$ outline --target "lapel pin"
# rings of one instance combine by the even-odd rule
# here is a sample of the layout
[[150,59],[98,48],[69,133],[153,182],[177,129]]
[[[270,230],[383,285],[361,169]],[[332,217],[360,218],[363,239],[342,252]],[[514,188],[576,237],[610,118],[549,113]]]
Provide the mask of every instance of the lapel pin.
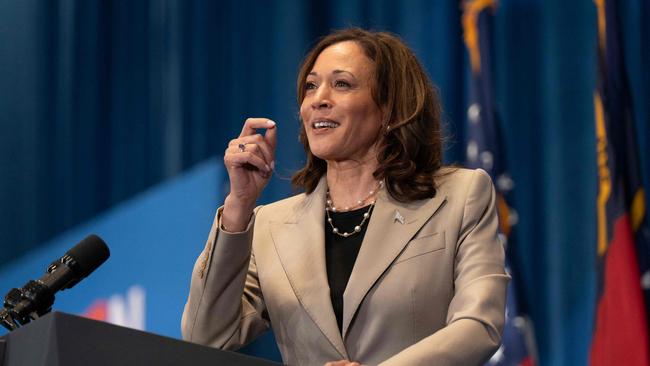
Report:
[[406,223],[404,217],[400,214],[398,210],[395,210],[394,221],[398,221],[402,224]]

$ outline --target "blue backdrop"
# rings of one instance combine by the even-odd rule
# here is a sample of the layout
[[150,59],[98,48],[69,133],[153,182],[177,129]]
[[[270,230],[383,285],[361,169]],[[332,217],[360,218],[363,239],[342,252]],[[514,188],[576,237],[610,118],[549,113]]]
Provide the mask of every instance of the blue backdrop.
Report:
[[[334,28],[355,25],[396,32],[415,50],[442,93],[448,138],[447,162],[462,161],[468,65],[461,35],[459,2],[450,0],[379,1],[341,0],[325,2],[285,1],[75,0],[0,0],[0,247],[0,261],[7,262],[152,185],[175,176],[208,157],[221,155],[229,139],[237,134],[246,116],[267,116],[279,123],[278,171],[262,198],[264,202],[284,197],[291,191],[287,178],[304,159],[298,142],[294,84],[299,62],[314,39]],[[512,248],[513,262],[521,278],[523,306],[534,322],[542,365],[585,365],[592,324],[594,292],[596,165],[592,98],[596,74],[596,10],[591,0],[501,0],[495,14],[494,57],[497,106],[502,117],[507,161],[515,181],[518,247]],[[650,4],[643,0],[621,1],[624,47],[634,101],[638,143],[646,192],[650,186],[650,21]],[[174,209],[181,211],[188,202],[180,201]],[[202,240],[208,228],[197,233]]]
[[109,259],[87,278],[71,289],[57,293],[54,309],[79,314],[94,314],[102,320],[111,320],[122,325],[180,338],[180,319],[187,294],[193,264],[203,248],[220,197],[219,188],[223,170],[216,159],[212,159],[197,166],[185,174],[146,191],[92,219],[54,238],[30,253],[28,257],[5,266],[0,273],[0,288],[5,289],[22,286],[29,279],[37,279],[43,275],[48,264],[60,257],[75,244],[92,232],[104,239],[111,251]]

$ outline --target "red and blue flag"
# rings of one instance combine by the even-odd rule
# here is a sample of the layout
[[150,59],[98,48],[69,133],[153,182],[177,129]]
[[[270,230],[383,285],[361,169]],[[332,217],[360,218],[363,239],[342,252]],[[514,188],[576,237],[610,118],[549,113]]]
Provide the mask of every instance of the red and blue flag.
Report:
[[617,2],[610,0],[595,0],[598,16],[598,67],[597,88],[594,95],[598,172],[597,217],[597,299],[594,331],[590,352],[590,365],[649,365],[647,309],[648,299],[648,289],[643,286],[650,276],[648,258],[648,228],[645,216],[645,196],[641,180],[634,127],[632,103],[624,62],[617,11]]

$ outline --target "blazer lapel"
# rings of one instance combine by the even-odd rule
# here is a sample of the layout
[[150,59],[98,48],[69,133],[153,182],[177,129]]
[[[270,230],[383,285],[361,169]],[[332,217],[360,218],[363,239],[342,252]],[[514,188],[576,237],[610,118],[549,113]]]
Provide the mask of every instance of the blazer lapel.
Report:
[[280,217],[278,222],[271,223],[271,233],[277,253],[294,292],[300,303],[325,336],[341,355],[344,360],[348,358],[338,326],[331,302],[325,262],[324,235],[326,180],[322,178],[314,193],[305,196],[304,200],[297,204],[285,219]]
[[384,188],[378,194],[375,206],[362,245],[344,294],[343,339],[345,339],[352,321],[363,299],[374,284],[417,232],[445,201],[446,197],[439,194],[433,198],[404,204],[393,200]]

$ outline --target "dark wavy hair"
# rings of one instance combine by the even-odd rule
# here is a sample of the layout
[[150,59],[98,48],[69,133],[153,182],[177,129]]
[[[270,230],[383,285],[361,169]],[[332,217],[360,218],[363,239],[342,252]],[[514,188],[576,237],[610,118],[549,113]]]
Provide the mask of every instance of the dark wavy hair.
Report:
[[[363,49],[366,56],[374,62],[375,66],[374,84],[371,91],[374,102],[384,110],[383,133],[379,136],[377,159],[379,164],[373,174],[376,180],[384,179],[389,193],[396,200],[404,202],[433,197],[436,192],[434,179],[442,164],[441,103],[436,89],[414,54],[402,40],[393,34],[382,32],[372,32],[357,28],[350,28],[337,31],[321,39],[306,56],[299,71],[297,82],[297,101],[300,106],[305,96],[305,87],[306,79],[320,53],[329,46],[346,41],[354,41]],[[304,147],[307,157],[306,165],[292,176],[293,187],[301,188],[308,193],[312,193],[327,170],[326,162],[312,154],[303,124],[301,122],[300,140]]]

